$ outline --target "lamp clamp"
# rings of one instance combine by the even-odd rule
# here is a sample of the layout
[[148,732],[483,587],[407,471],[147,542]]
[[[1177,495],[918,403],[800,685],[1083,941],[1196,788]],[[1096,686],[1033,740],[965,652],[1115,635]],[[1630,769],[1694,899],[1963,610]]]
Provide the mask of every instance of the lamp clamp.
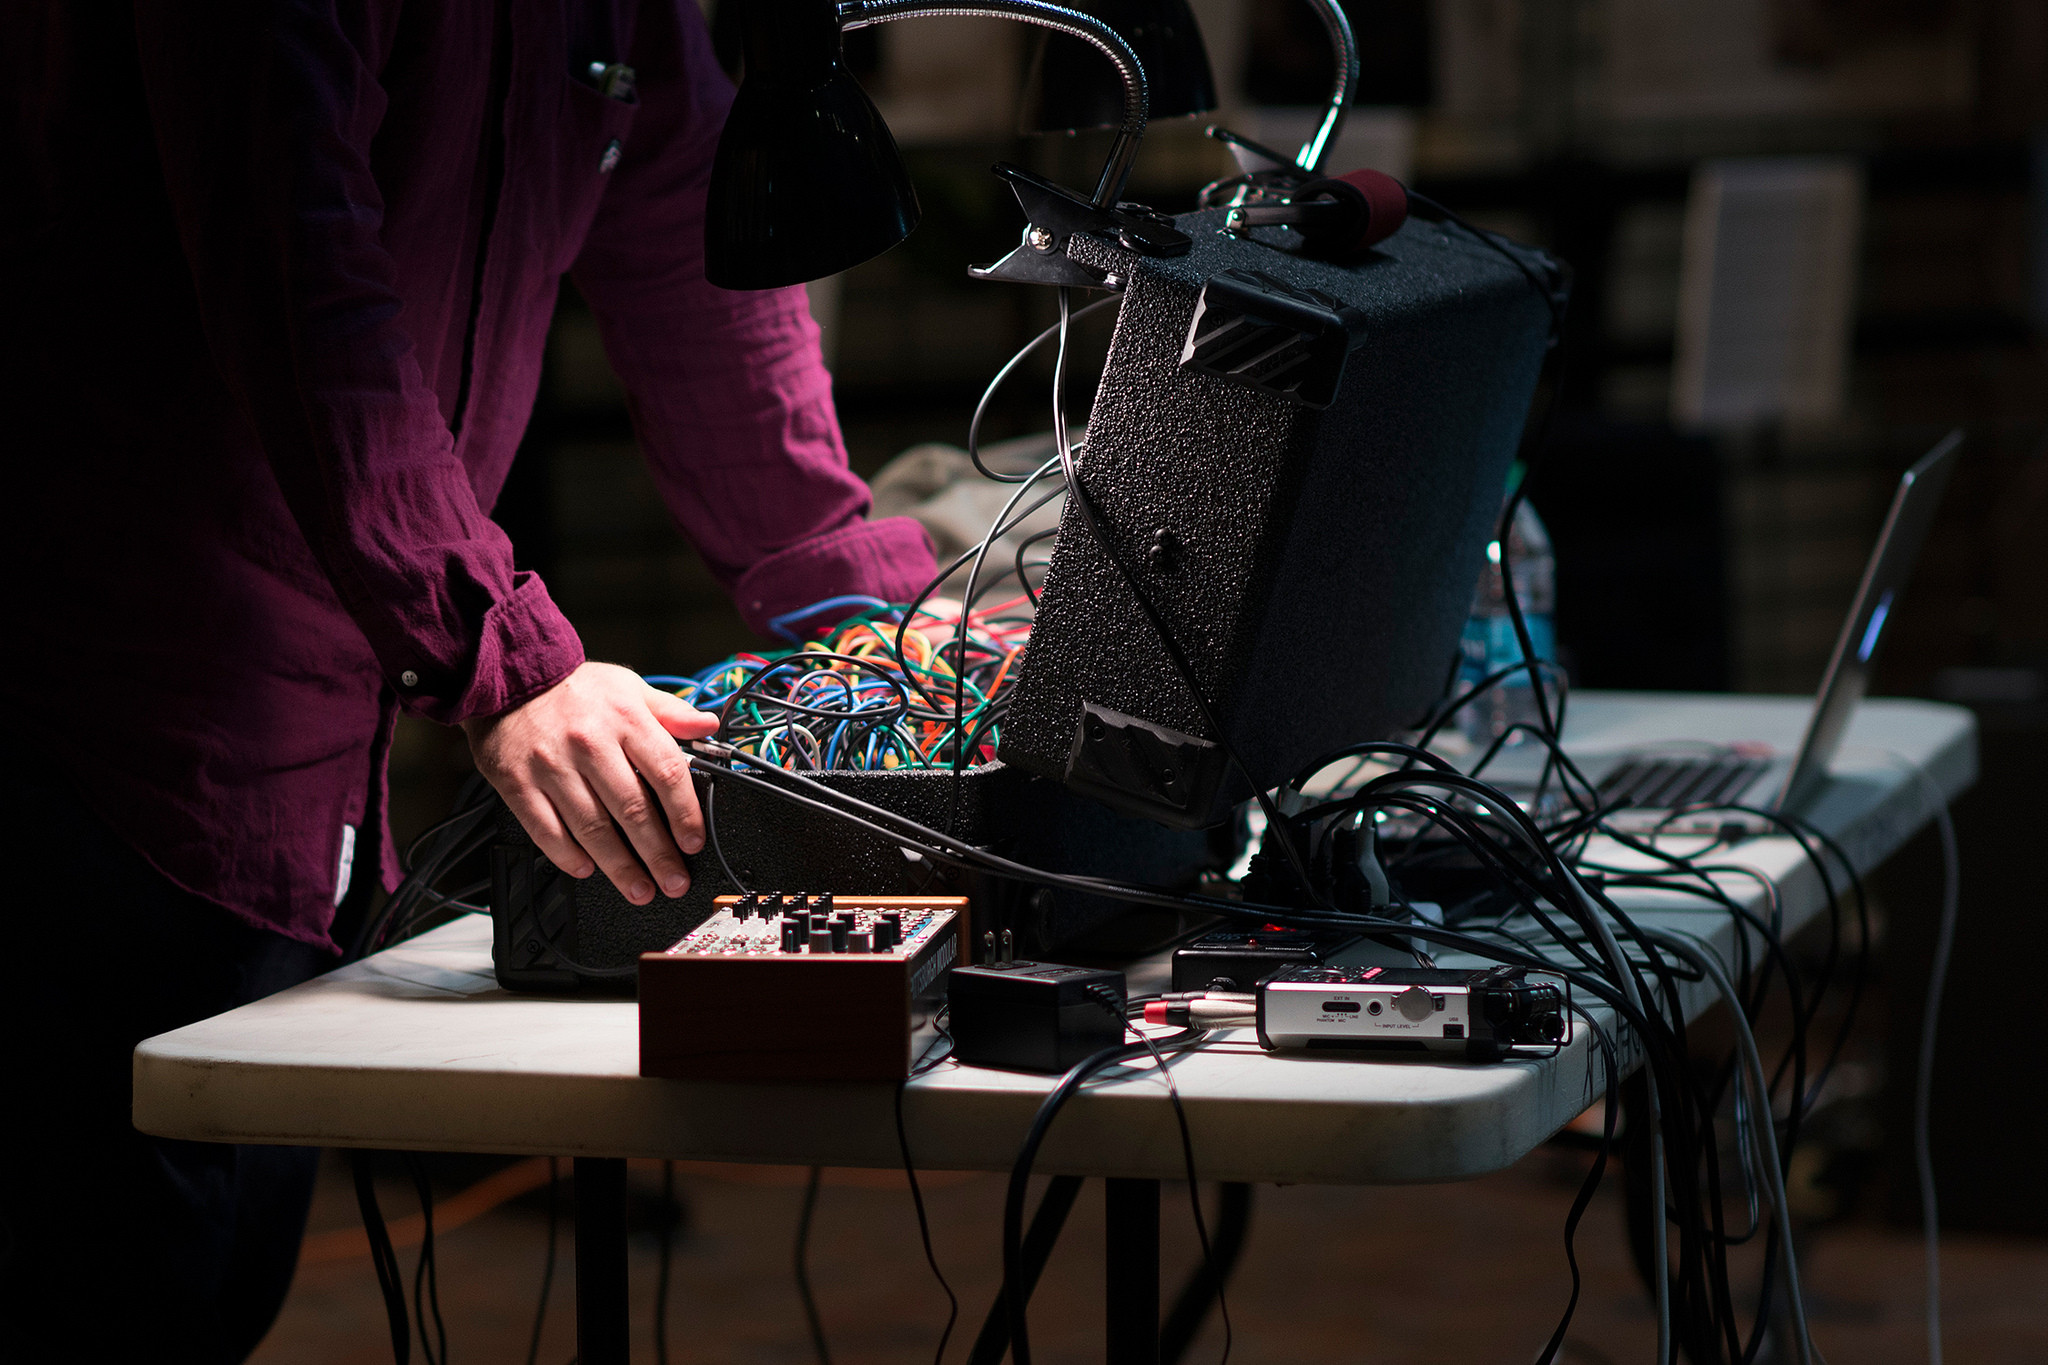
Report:
[[988,266],[968,268],[974,279],[1094,288],[1105,288],[1106,272],[1072,260],[1066,253],[1066,244],[1077,231],[1119,242],[1126,249],[1145,256],[1168,257],[1187,254],[1193,242],[1166,216],[1147,206],[1125,202],[1100,207],[1059,185],[1011,163],[998,163],[992,170],[1009,183],[1028,222],[1020,245],[999,261]]

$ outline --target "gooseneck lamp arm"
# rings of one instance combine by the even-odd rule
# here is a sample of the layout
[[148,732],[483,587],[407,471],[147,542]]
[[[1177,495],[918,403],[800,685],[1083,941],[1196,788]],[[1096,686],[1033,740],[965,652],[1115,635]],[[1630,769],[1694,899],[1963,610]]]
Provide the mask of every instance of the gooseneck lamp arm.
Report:
[[1340,131],[1359,83],[1360,63],[1356,41],[1347,15],[1337,0],[1309,0],[1326,27],[1336,60],[1337,70],[1333,89],[1322,122],[1296,155],[1296,165],[1305,172],[1316,173],[1325,153]]
[[[1126,185],[1149,117],[1146,80],[1140,61],[1128,43],[1110,27],[1091,16],[1038,0],[873,0],[845,0],[836,9],[842,33],[893,20],[920,17],[971,17],[1004,18],[1035,25],[1091,44],[1116,67],[1125,95],[1123,117],[1091,202],[1097,208],[1113,207]],[[1345,99],[1356,79],[1356,48],[1349,49],[1352,81],[1345,85]],[[1333,122],[1327,117],[1315,143],[1318,147],[1330,134]],[[1343,26],[1344,40],[1349,43],[1350,31],[1339,10],[1336,22]],[[1341,122],[1341,108],[1332,117]]]

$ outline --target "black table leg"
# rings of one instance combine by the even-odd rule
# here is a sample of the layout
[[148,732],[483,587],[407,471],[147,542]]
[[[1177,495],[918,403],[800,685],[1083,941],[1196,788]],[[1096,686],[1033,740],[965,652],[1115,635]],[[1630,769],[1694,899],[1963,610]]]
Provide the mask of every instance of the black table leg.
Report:
[[574,1165],[577,1336],[579,1365],[626,1365],[630,1358],[626,1213],[626,1163],[623,1159],[575,1158]]
[[1160,1233],[1160,1181],[1145,1179],[1106,1179],[1105,1184],[1107,1365],[1157,1365],[1159,1357]]

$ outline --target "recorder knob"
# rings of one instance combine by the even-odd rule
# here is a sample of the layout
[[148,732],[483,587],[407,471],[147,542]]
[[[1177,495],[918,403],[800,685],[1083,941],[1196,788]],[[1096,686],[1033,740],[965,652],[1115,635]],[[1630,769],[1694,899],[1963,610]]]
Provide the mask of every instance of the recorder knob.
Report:
[[1410,1022],[1420,1022],[1434,1012],[1435,1006],[1431,993],[1419,986],[1412,986],[1395,997],[1394,1004],[1399,1013]]

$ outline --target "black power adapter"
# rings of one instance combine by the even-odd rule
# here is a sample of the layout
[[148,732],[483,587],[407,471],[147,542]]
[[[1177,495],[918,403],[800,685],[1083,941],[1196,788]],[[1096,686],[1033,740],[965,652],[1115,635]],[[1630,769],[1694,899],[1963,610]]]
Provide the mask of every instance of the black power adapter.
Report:
[[1063,1072],[1087,1056],[1124,1042],[1126,986],[1121,972],[1027,961],[1005,961],[953,969],[949,976],[948,995],[953,1056],[968,1064],[1041,1072]]

